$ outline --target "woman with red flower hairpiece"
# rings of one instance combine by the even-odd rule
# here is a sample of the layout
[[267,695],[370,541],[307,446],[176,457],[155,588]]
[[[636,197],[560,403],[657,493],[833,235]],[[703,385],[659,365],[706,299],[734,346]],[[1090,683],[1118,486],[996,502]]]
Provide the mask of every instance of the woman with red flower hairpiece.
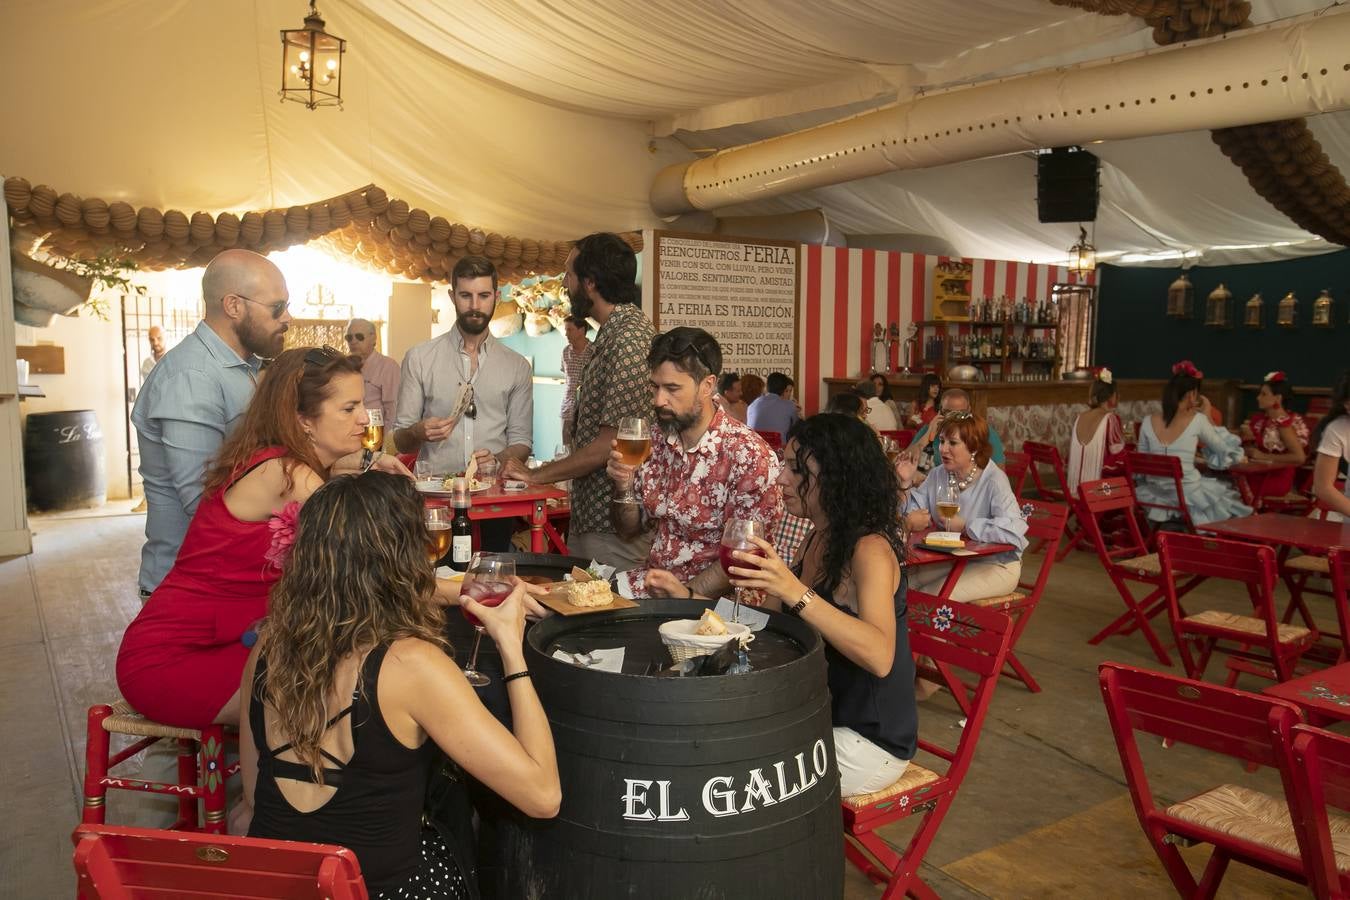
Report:
[[1081,483],[1122,474],[1125,454],[1125,442],[1123,426],[1115,411],[1118,405],[1118,394],[1112,371],[1102,367],[1094,370],[1094,380],[1090,388],[1089,409],[1077,417],[1070,432],[1069,459],[1066,474],[1070,496],[1077,497],[1077,487]]
[[[1196,452],[1202,449],[1210,469],[1221,470],[1245,460],[1240,438],[1212,424],[1209,416],[1211,404],[1201,393],[1203,374],[1187,359],[1173,366],[1173,374],[1163,391],[1161,413],[1148,416],[1143,420],[1139,442],[1139,452],[1173,456],[1181,461],[1183,494],[1193,521],[1197,524],[1250,515],[1253,511],[1231,486],[1214,478],[1202,477],[1195,467]],[[1137,496],[1144,502],[1168,504],[1176,502],[1175,489],[1170,479],[1143,476],[1136,487]],[[1149,509],[1149,518],[1155,521],[1164,521],[1168,518],[1165,510]]]
[[[1287,405],[1293,394],[1292,386],[1284,372],[1274,371],[1266,375],[1257,396],[1258,411],[1243,428],[1243,439],[1254,444],[1248,455],[1254,460],[1302,465],[1307,459],[1310,430],[1302,416],[1287,409]],[[1295,469],[1282,469],[1256,479],[1248,479],[1257,496],[1284,496],[1293,488]]]

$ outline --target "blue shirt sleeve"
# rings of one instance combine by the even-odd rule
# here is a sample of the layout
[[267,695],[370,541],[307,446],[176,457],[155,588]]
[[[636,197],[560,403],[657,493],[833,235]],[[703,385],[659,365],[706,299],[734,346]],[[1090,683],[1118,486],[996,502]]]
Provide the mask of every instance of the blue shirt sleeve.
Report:
[[529,364],[522,359],[519,363],[514,384],[511,389],[507,404],[506,446],[521,445],[532,447],[533,409],[533,378]]
[[1027,524],[1023,517],[1006,475],[999,469],[991,467],[974,488],[975,496],[968,512],[963,508],[966,520],[966,533],[980,542],[1012,544],[1020,555],[1028,543],[1026,538]]
[[397,416],[393,424],[395,430],[405,429],[417,423],[422,417],[424,405],[424,391],[417,364],[417,356],[410,350],[403,359],[396,406]]
[[225,403],[220,383],[200,371],[188,370],[171,375],[164,381],[156,384],[145,417],[158,421],[170,482],[186,513],[192,515],[202,494],[206,467],[221,446],[233,421],[226,421]]

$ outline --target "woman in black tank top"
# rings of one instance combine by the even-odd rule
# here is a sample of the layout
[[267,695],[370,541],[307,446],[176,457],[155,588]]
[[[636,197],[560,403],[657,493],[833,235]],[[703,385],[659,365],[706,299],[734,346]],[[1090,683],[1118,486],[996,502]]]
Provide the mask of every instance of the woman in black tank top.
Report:
[[421,815],[431,767],[441,750],[477,780],[535,818],[555,816],[560,800],[559,779],[549,725],[528,677],[522,650],[524,584],[492,610],[464,597],[463,602],[497,643],[507,674],[514,734],[490,715],[446,652],[443,608],[437,604],[420,497],[407,477],[371,472],[332,480],[311,496],[301,512],[291,557],[270,597],[269,613],[243,675],[240,738],[245,810],[251,836],[343,845],[355,852],[372,898],[472,898],[478,889],[435,831],[422,827]]
[[796,567],[790,570],[767,542],[756,542],[767,554],[763,559],[738,552],[739,565],[729,570],[734,585],[764,590],[768,607],[798,615],[817,629],[825,640],[836,747],[844,796],[877,790],[898,779],[916,750],[917,728],[913,660],[909,649],[902,561],[905,544],[900,518],[898,481],[873,431],[853,417],[825,412],[797,424],[789,435],[780,482],[787,512],[810,519],[814,528],[798,554]]

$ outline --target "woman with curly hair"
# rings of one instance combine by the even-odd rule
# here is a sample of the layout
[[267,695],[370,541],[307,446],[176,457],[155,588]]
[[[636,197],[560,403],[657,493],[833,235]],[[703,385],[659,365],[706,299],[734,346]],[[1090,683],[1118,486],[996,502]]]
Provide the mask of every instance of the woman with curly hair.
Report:
[[824,413],[799,422],[790,432],[779,479],[788,513],[809,519],[814,527],[790,569],[767,541],[753,540],[766,555],[762,558],[735,552],[739,564],[728,569],[734,585],[764,591],[766,607],[795,614],[817,629],[825,641],[835,745],[843,797],[872,792],[898,780],[916,751],[917,717],[914,689],[915,671],[908,640],[904,578],[901,567],[906,542],[898,516],[899,492],[897,477],[870,428],[853,416]]
[[407,478],[372,472],[331,481],[313,494],[301,511],[290,561],[272,592],[270,611],[242,677],[240,743],[245,803],[237,819],[249,819],[249,836],[343,845],[355,851],[372,897],[468,898],[470,888],[440,836],[420,822],[428,778],[438,748],[476,779],[531,817],[555,816],[560,802],[560,782],[549,724],[529,678],[522,649],[526,586],[520,583],[500,605],[491,609],[465,596],[460,601],[496,642],[504,663],[513,725],[509,731],[489,713],[446,651],[443,611],[436,598],[421,497]]
[[[208,468],[203,493],[173,567],[123,635],[115,672],[122,695],[137,711],[156,721],[179,727],[198,728],[211,723],[236,724],[239,718],[238,687],[254,623],[266,615],[268,591],[277,579],[298,507],[342,465],[355,472],[361,464],[361,441],[367,422],[360,359],[326,348],[298,348],[282,352],[266,369],[249,407]],[[407,475],[407,470],[390,455],[364,462]]]

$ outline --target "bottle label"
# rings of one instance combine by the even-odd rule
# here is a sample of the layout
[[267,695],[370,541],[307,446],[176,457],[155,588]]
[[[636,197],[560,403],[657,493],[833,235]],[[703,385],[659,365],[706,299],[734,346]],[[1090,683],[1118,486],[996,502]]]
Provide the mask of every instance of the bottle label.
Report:
[[467,565],[470,561],[472,556],[471,547],[472,540],[470,536],[456,536],[452,538],[452,562]]

